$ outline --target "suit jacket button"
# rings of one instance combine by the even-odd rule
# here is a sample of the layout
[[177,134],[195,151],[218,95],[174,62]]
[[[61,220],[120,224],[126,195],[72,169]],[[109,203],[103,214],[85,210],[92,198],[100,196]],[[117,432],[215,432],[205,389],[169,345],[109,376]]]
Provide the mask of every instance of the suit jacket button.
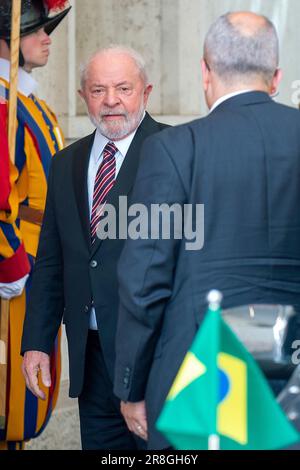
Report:
[[87,304],[84,309],[86,313],[88,313],[90,309],[90,308]]
[[129,378],[128,377],[124,377],[123,382],[124,385],[127,386],[128,386],[129,382]]
[[96,260],[92,260],[90,263],[90,267],[92,268],[96,268],[98,265],[97,261]]

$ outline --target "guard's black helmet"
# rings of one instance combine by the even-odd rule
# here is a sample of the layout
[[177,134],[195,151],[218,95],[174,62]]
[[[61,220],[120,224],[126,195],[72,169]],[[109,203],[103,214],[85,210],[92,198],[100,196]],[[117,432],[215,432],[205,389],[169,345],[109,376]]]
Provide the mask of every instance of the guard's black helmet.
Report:
[[[50,34],[67,14],[71,8],[66,0],[22,0],[21,5],[21,15],[20,36],[22,37],[32,33],[43,27],[47,34]],[[11,24],[12,0],[0,0],[0,38],[4,39],[9,41],[11,32]]]

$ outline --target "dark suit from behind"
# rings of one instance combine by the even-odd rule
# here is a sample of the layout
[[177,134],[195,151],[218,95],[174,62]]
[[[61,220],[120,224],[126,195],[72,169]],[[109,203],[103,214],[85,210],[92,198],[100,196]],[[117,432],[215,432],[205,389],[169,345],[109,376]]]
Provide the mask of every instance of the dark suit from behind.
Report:
[[[111,383],[113,379],[115,353],[115,337],[118,309],[117,263],[124,244],[123,240],[97,240],[91,247],[87,181],[87,175],[91,148],[95,135],[89,135],[60,152],[54,157],[50,173],[48,194],[43,225],[33,279],[32,292],[25,320],[22,345],[22,352],[34,350],[50,353],[62,318],[65,323],[69,353],[70,383],[70,397],[76,397],[81,394],[84,382],[85,362],[90,313],[92,302],[95,308],[101,349]],[[134,182],[138,165],[141,145],[146,137],[161,130],[164,126],[158,123],[147,114],[136,133],[120,170],[115,184],[108,197],[107,202],[115,206],[118,214],[119,196],[129,196]]]
[[[300,197],[300,112],[273,102],[266,93],[252,92],[236,96],[222,103],[207,117],[179,127],[167,130],[147,140],[142,151],[142,160],[133,194],[133,202],[180,204],[205,204],[204,247],[198,251],[185,251],[186,240],[127,240],[119,265],[120,295],[121,302],[117,338],[117,353],[115,383],[115,393],[124,401],[141,401],[145,398],[149,424],[149,448],[168,448],[168,443],[155,429],[155,423],[179,367],[203,318],[206,308],[206,295],[212,289],[218,289],[224,294],[224,308],[250,303],[276,303],[300,306],[300,213],[298,208]],[[129,384],[123,383],[124,374],[127,369],[131,370]]]

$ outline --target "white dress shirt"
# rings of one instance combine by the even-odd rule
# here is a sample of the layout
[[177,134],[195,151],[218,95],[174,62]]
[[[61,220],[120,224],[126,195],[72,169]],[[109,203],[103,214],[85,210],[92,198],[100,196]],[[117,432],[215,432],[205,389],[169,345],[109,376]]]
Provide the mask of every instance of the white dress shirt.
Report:
[[[101,134],[97,128],[91,152],[88,170],[88,179],[87,183],[88,187],[88,199],[89,203],[90,219],[91,217],[93,199],[94,185],[98,169],[102,162],[103,158],[103,151],[107,143],[111,141]],[[124,161],[129,148],[136,133],[137,128],[133,133],[121,140],[113,141],[118,150],[119,151],[115,154],[116,162],[116,179],[119,172]],[[98,327],[94,308],[92,308],[90,315],[90,321],[89,328],[92,330],[98,330]],[[144,119],[145,113],[142,119]]]
[[[11,298],[19,296],[22,292],[25,286],[28,275],[27,275],[22,278],[18,280],[11,283],[0,283],[0,297],[10,300]],[[32,93],[35,93],[37,88],[37,83],[35,79],[28,73],[21,68],[19,68],[18,75],[18,92],[19,92],[27,97]],[[10,76],[10,62],[0,57],[0,77],[9,82]]]

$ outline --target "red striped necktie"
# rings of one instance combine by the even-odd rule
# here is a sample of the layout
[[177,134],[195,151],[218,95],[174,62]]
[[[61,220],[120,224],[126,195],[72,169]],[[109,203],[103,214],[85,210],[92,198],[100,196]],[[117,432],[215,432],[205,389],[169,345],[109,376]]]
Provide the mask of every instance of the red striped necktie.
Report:
[[96,175],[94,187],[92,211],[90,224],[91,234],[91,240],[92,244],[96,241],[97,229],[104,209],[101,210],[101,206],[104,207],[109,192],[112,188],[115,182],[116,176],[116,162],[115,155],[118,151],[113,142],[109,142],[105,147],[103,153],[103,159],[99,167]]

